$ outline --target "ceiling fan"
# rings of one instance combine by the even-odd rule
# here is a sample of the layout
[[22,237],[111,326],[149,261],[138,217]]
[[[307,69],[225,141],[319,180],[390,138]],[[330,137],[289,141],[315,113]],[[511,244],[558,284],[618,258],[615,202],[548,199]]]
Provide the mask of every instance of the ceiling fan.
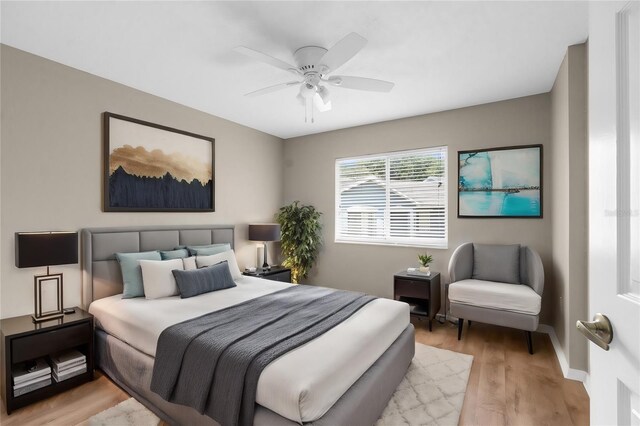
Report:
[[362,49],[368,41],[357,33],[352,32],[339,41],[330,49],[314,46],[305,46],[295,51],[294,56],[296,66],[287,63],[264,53],[242,46],[233,49],[237,52],[296,75],[298,80],[277,84],[245,94],[250,97],[262,95],[284,89],[291,86],[300,85],[300,90],[297,98],[306,107],[305,112],[311,110],[313,123],[313,106],[321,112],[327,111],[331,109],[330,95],[326,85],[351,89],[380,92],[388,92],[394,87],[394,83],[386,81],[361,77],[345,76],[327,76],[348,61]]

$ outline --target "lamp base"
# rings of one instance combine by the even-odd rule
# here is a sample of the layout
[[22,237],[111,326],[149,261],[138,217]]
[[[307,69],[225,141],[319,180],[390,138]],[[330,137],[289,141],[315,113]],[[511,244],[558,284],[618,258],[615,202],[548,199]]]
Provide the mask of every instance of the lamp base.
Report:
[[267,241],[263,242],[264,248],[264,261],[262,267],[262,269],[266,270],[270,270],[270,266],[268,263],[268,256]]
[[37,317],[36,315],[32,315],[32,321],[35,323],[39,323],[56,319],[62,318],[65,314],[61,314],[55,313],[57,314],[48,315]]
[[[32,317],[34,324],[57,319],[64,317],[63,308],[63,276],[61,273],[57,274],[50,274],[48,266],[47,269],[47,275],[34,275],[34,313]],[[50,303],[46,303],[46,306],[43,310],[43,287],[47,287],[48,285],[49,289],[53,286],[56,293],[55,303],[56,309],[51,309]],[[50,292],[45,292],[46,294]]]

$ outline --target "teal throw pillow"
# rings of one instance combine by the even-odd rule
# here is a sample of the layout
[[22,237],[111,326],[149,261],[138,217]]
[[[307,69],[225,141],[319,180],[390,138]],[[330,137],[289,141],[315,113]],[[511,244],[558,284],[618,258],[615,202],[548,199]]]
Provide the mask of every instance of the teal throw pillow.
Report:
[[227,242],[222,244],[215,244],[204,246],[191,246],[187,247],[191,255],[202,256],[212,255],[222,253],[226,251],[231,250],[231,246]]
[[179,248],[181,249],[177,249],[168,251],[160,251],[160,253],[162,260],[182,259],[183,258],[189,257],[189,251],[185,248]]
[[150,251],[148,252],[124,253],[116,253],[115,255],[120,265],[122,273],[124,287],[122,299],[140,297],[144,297],[144,291],[142,273],[138,260],[162,260],[159,251]]

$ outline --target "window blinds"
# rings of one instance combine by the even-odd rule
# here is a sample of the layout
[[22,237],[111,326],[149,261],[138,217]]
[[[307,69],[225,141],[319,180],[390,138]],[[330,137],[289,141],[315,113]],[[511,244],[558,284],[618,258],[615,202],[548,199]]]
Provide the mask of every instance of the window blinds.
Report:
[[447,247],[447,147],[436,147],[426,149],[336,160],[336,242],[357,242],[379,244],[411,245],[442,248]]

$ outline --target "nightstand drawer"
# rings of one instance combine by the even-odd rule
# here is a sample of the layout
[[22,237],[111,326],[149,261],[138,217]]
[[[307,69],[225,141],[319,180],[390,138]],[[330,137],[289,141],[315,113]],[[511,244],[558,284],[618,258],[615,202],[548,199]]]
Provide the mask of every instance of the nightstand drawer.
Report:
[[430,294],[430,287],[428,283],[417,281],[408,280],[396,279],[394,285],[394,293],[398,296],[403,296],[419,298],[428,298]]
[[54,330],[39,333],[24,337],[12,339],[12,362],[17,363],[55,353],[73,347],[89,343],[91,340],[92,327],[90,321],[83,324],[74,325]]

